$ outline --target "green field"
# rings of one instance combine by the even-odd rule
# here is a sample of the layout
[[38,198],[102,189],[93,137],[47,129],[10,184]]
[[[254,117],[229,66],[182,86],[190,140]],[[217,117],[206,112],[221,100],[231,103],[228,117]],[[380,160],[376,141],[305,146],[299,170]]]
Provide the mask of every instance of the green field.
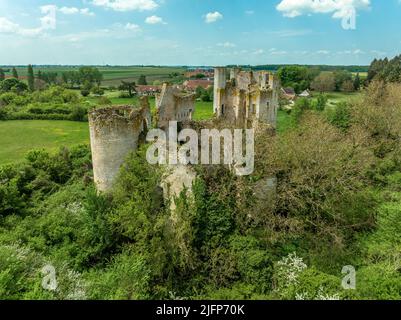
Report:
[[[196,109],[194,116],[194,120],[201,120],[210,119],[213,115],[213,102],[196,101],[195,105]],[[120,98],[121,91],[107,91],[104,95],[111,101],[112,105],[138,105],[138,97],[128,98]],[[85,100],[96,106],[101,98],[95,97],[89,97]],[[152,111],[154,111],[156,107],[155,104],[155,98],[151,97],[150,96],[149,100]]]
[[[98,68],[103,75],[104,79],[102,86],[116,86],[120,85],[122,80],[127,81],[138,81],[139,75],[145,75],[147,79],[148,84],[152,84],[154,80],[163,81],[170,81],[173,79],[169,76],[173,73],[177,73],[181,75],[187,70],[183,67],[170,67],[148,66],[140,67],[142,66],[124,66],[120,67],[102,66]],[[39,70],[43,72],[57,72],[60,77],[62,72],[69,71],[78,70],[79,66],[51,66],[47,67],[43,66],[37,67],[34,66],[34,71],[36,74]],[[21,78],[27,77],[27,67],[23,66],[24,67],[16,67],[18,73]],[[2,67],[5,69],[11,71],[5,74],[10,76],[12,67]],[[181,76],[177,79],[183,78]]]
[[[0,122],[0,164],[9,163],[23,159],[26,153],[32,149],[43,148],[50,151],[55,151],[61,146],[69,146],[89,142],[88,123],[61,121],[42,121],[28,120],[26,121],[12,121]],[[329,103],[329,107],[333,107],[337,103],[345,101],[354,101],[360,97],[362,93],[343,93],[334,92],[328,93]],[[210,119],[213,115],[213,103],[197,101],[196,104],[195,120],[201,120]],[[137,98],[119,98],[120,93],[119,91],[105,93],[114,105],[134,105],[138,103]],[[292,119],[286,112],[280,110],[278,114],[278,133],[284,132],[293,126]],[[86,99],[95,106],[100,98],[91,97]],[[153,112],[155,109],[155,99],[151,97],[150,102]]]
[[55,151],[61,146],[71,146],[89,142],[89,136],[88,123],[64,121],[23,120],[25,121],[0,121],[0,165],[19,161],[23,159],[28,151],[35,149],[45,149],[51,151]]
[[[63,121],[25,120],[20,121],[0,121],[0,165],[14,162],[22,160],[28,152],[33,149],[45,149],[52,152],[57,150],[60,146],[71,146],[83,143],[89,143],[89,136],[88,123],[82,122]],[[197,102],[196,105],[197,110],[195,114],[195,120],[201,120],[213,117],[213,107],[211,102]],[[136,99],[114,98],[112,103],[119,104],[134,104]],[[154,99],[151,99],[152,110],[154,110]]]

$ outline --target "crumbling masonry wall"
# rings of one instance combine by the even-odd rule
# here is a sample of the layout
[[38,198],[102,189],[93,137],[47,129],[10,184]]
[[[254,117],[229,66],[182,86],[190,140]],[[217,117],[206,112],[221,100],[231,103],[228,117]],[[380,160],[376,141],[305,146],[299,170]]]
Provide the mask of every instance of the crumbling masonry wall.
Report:
[[138,149],[140,135],[145,133],[151,125],[151,115],[147,98],[141,98],[141,108],[126,106],[117,106],[93,110],[89,112],[89,122],[92,157],[94,176],[94,182],[99,192],[108,192],[113,186],[115,179],[119,172],[120,168],[128,154]]
[[193,117],[195,110],[195,94],[187,94],[183,93],[178,89],[168,84],[164,84],[162,90],[160,94],[156,96],[157,120],[157,126],[162,129],[166,130],[168,127],[170,121],[175,121],[180,122],[191,121]]
[[214,112],[217,118],[224,119],[240,127],[255,127],[262,123],[275,128],[277,120],[277,113],[279,105],[279,91],[280,85],[279,81],[274,74],[266,71],[253,72],[251,71],[242,71],[238,68],[231,69],[230,74],[230,79],[227,79],[227,72],[226,68],[215,68],[214,97]]

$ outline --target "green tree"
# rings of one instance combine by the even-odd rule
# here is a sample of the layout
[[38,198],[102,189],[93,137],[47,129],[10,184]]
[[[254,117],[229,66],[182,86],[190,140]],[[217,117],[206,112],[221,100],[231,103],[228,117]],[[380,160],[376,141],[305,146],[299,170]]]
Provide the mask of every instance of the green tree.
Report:
[[35,89],[34,85],[35,81],[34,73],[32,65],[28,65],[28,73],[27,71],[28,77],[28,87],[30,91],[34,91]]
[[138,85],[146,85],[148,84],[146,78],[146,76],[144,75],[140,75],[139,79],[138,80]]
[[85,82],[82,88],[81,92],[82,96],[86,97],[89,96],[90,93],[93,87],[93,83],[89,82],[90,81],[85,81]]
[[359,90],[361,86],[361,81],[359,73],[357,73],[354,80],[353,84],[354,88],[355,91],[359,91]]
[[95,84],[99,87],[103,79],[103,76],[99,69],[92,67],[81,67],[78,72],[79,83],[82,84],[88,83]]
[[312,83],[311,85],[312,89],[313,89],[320,92],[327,92],[334,91],[336,87],[335,84],[335,78],[332,72],[322,72]]
[[137,83],[133,82],[122,81],[121,85],[119,86],[119,90],[123,91],[127,91],[129,96],[129,97],[133,97],[136,92],[137,92],[136,88],[136,84]]
[[344,102],[340,102],[335,108],[335,109],[330,111],[328,115],[328,119],[330,123],[334,125],[345,132],[350,127],[351,115],[351,111],[349,106]]
[[5,74],[4,70],[0,68],[0,81],[6,80],[5,79]]
[[12,72],[13,78],[18,79],[19,78],[18,73],[15,67],[13,67]]
[[335,90],[337,91],[341,91],[343,86],[345,82],[350,81],[352,81],[352,75],[349,71],[343,70],[338,70],[333,73],[335,81]]
[[346,92],[353,92],[354,90],[354,84],[352,80],[347,80],[343,82],[341,87],[341,91]]
[[318,71],[314,68],[310,68],[298,66],[286,66],[280,68],[277,73],[282,83],[283,87],[292,87],[298,93],[310,88],[311,83],[316,76]]
[[0,91],[3,92],[13,92],[20,93],[24,91],[28,90],[28,88],[26,84],[14,78],[10,78],[5,80],[0,83]]
[[326,107],[328,100],[327,95],[323,94],[319,94],[314,102],[314,108],[318,111],[324,111]]

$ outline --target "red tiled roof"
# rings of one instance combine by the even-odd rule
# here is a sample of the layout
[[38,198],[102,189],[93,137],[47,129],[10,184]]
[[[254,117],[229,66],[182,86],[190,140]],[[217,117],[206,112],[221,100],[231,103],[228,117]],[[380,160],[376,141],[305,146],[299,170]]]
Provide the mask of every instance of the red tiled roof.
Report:
[[145,85],[138,85],[137,87],[137,91],[140,92],[157,92],[161,90],[161,86]]
[[188,80],[184,82],[184,87],[186,87],[188,89],[192,89],[194,90],[199,87],[206,89],[211,86],[213,86],[213,81],[205,80]]

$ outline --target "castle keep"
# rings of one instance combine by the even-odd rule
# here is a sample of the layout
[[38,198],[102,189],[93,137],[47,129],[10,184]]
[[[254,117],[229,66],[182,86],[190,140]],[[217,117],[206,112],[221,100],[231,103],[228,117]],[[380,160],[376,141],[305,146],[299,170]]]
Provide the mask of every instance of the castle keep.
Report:
[[231,69],[229,76],[226,68],[215,68],[214,91],[214,112],[217,118],[225,119],[239,127],[256,127],[261,123],[276,127],[279,93],[279,82],[275,75],[266,71],[252,72],[254,71],[242,71],[238,68]]

